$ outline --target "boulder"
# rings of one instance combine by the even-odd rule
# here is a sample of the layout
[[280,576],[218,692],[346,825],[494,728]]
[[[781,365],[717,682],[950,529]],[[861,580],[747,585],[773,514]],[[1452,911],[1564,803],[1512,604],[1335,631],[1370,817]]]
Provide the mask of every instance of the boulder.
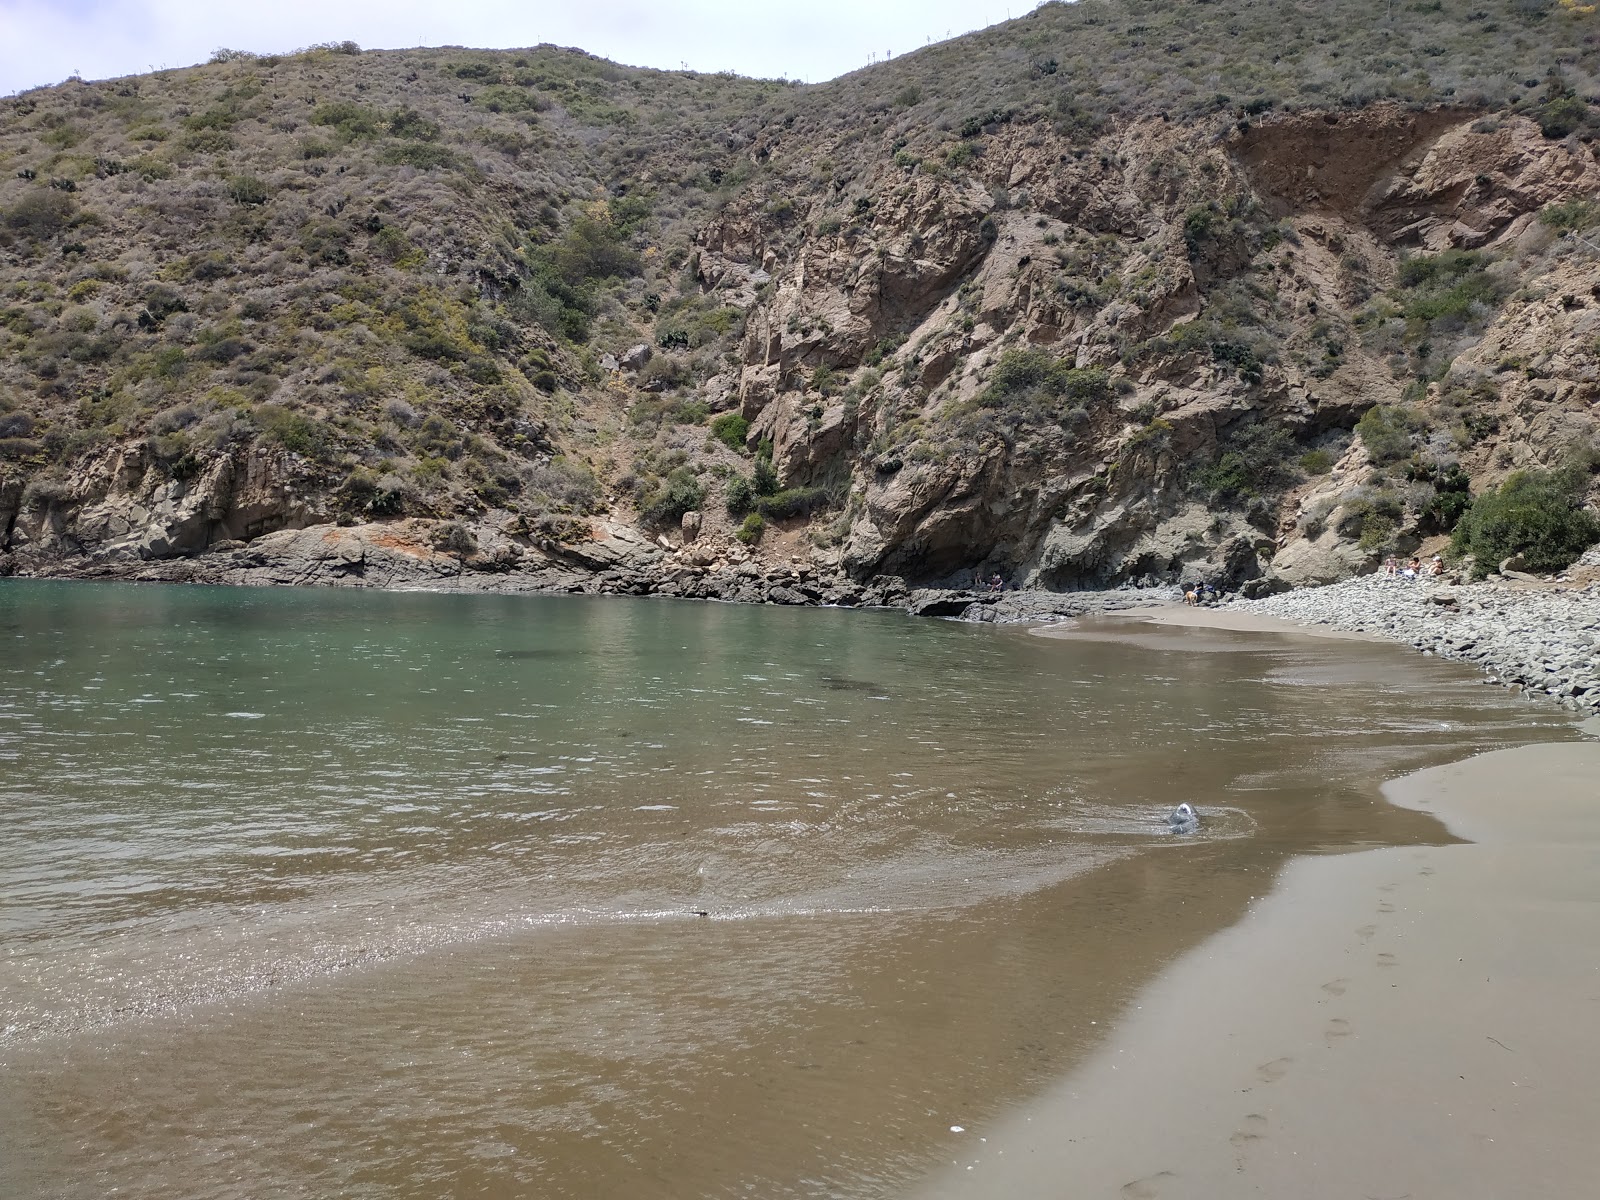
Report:
[[935,617],[962,617],[972,605],[989,602],[992,598],[988,596],[980,596],[968,591],[953,592],[931,589],[925,589],[912,592],[906,606],[912,616]]
[[1245,582],[1239,589],[1240,595],[1247,599],[1258,599],[1292,590],[1293,585],[1280,576],[1269,574]]
[[1271,561],[1271,574],[1296,587],[1321,585],[1338,582],[1361,573],[1369,556],[1354,543],[1342,540],[1331,530],[1318,539],[1293,541],[1278,551]]

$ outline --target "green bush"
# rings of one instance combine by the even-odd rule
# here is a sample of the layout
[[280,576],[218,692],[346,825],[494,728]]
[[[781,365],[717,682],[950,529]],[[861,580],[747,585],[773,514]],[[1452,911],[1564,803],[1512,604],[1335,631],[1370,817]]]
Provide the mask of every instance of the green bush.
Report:
[[524,256],[528,274],[509,302],[513,312],[532,320],[550,332],[573,342],[587,341],[591,319],[597,309],[596,284],[607,279],[635,275],[641,268],[640,258],[629,243],[631,234],[647,213],[642,201],[627,196],[576,218],[561,237],[528,250]]
[[1233,433],[1224,442],[1217,460],[1197,473],[1196,481],[1212,500],[1249,499],[1290,479],[1289,464],[1297,447],[1292,437],[1284,428],[1257,423]]
[[264,437],[277,443],[289,451],[319,460],[326,457],[335,445],[327,427],[321,422],[274,404],[262,404],[254,412],[254,421]]
[[451,521],[435,529],[432,538],[432,544],[435,549],[459,558],[464,558],[474,553],[478,548],[476,539],[470,530],[458,522]]
[[256,177],[245,175],[235,175],[228,180],[228,194],[235,202],[245,205],[252,206],[264,204],[270,197],[270,192],[266,184]]
[[1533,114],[1546,138],[1555,139],[1565,138],[1570,134],[1587,126],[1591,118],[1590,106],[1579,97],[1567,95],[1551,99],[1533,110]]
[[549,503],[574,512],[585,513],[593,511],[601,496],[600,484],[587,464],[576,459],[556,458],[546,465],[533,468],[528,477],[527,491],[544,497]]
[[748,512],[754,507],[756,496],[751,480],[743,476],[736,475],[729,478],[725,486],[725,503],[728,512],[733,515],[740,515]]
[[1600,223],[1600,203],[1580,197],[1575,197],[1563,202],[1547,205],[1539,214],[1539,220],[1549,227],[1561,232],[1581,230]]
[[758,541],[764,530],[764,520],[759,514],[752,512],[745,517],[741,526],[735,535],[741,542],[748,545]]
[[1214,361],[1234,366],[1243,380],[1249,383],[1260,384],[1264,377],[1264,368],[1259,356],[1254,349],[1245,344],[1225,339],[1218,339],[1209,343],[1209,348]]
[[977,401],[980,407],[1009,409],[1034,417],[1058,416],[1064,410],[1106,400],[1112,395],[1109,379],[1105,372],[1095,369],[1076,369],[1043,350],[1013,350],[1002,355]]
[[640,258],[629,244],[629,237],[641,219],[630,209],[619,215],[620,202],[601,211],[585,213],[575,218],[560,238],[537,249],[532,256],[536,276],[542,267],[569,286],[577,287],[594,280],[637,275],[640,269]]
[[1211,236],[1214,226],[1220,214],[1214,203],[1192,206],[1185,214],[1184,223],[1184,239],[1191,258],[1198,253],[1202,244]]
[[375,110],[350,102],[334,102],[318,105],[312,112],[310,120],[315,125],[333,128],[343,140],[349,141],[376,136],[382,131],[383,117]]
[[686,468],[680,467],[673,470],[640,504],[640,516],[647,524],[664,525],[681,519],[684,513],[699,509],[704,497],[704,485]]
[[381,161],[389,165],[410,166],[420,170],[449,169],[459,168],[465,165],[460,156],[447,148],[422,142],[401,142],[384,147],[379,157]]
[[1329,451],[1320,448],[1307,451],[1299,457],[1298,465],[1307,475],[1320,475],[1328,473],[1331,469],[1335,461],[1335,456]]
[[1447,533],[1455,529],[1461,518],[1471,506],[1470,481],[1464,469],[1456,463],[1441,467],[1415,459],[1407,468],[1407,475],[1411,480],[1432,485],[1435,493],[1429,498],[1419,514],[1419,528],[1426,534]]
[[755,505],[757,512],[771,519],[783,519],[807,515],[826,505],[828,501],[827,489],[816,487],[798,487],[784,490],[757,500]]
[[779,479],[770,457],[770,445],[766,445],[767,452],[760,455],[756,462],[752,479],[752,487],[757,496],[771,496],[779,490]]
[[1520,555],[1531,571],[1552,572],[1565,568],[1600,538],[1600,521],[1580,507],[1582,481],[1576,472],[1531,470],[1515,472],[1497,490],[1478,495],[1456,529],[1452,544],[1457,553],[1473,554],[1480,579],[1510,557]]
[[1377,465],[1385,465],[1408,457],[1412,451],[1412,435],[1416,425],[1415,419],[1404,410],[1393,406],[1376,405],[1365,413],[1357,423],[1356,430],[1367,450],[1370,459]]
[[7,229],[32,237],[50,237],[66,228],[77,209],[76,201],[63,192],[52,189],[39,188],[30,191],[14,205],[4,211],[1,221]]
[[1374,510],[1365,513],[1362,518],[1360,535],[1358,539],[1359,549],[1371,553],[1388,546],[1398,527],[1398,521],[1386,513]]
[[366,512],[375,517],[387,517],[404,515],[413,496],[413,490],[407,482],[395,476],[391,475],[380,478],[366,502]]
[[386,120],[390,134],[395,137],[421,141],[433,141],[438,139],[441,133],[439,124],[427,118],[409,106],[401,106],[389,113]]
[[475,96],[473,102],[491,112],[502,113],[540,112],[550,108],[549,102],[535,93],[504,85],[498,85],[485,88]]
[[1486,257],[1478,252],[1451,249],[1436,255],[1411,258],[1400,262],[1397,278],[1403,293],[1401,297],[1403,315],[1409,320],[1426,323],[1446,318],[1466,319],[1471,316],[1475,305],[1491,306],[1498,303],[1501,295],[1499,287],[1486,271]]
[[713,419],[710,426],[712,435],[732,449],[742,452],[745,448],[750,422],[740,413],[736,411],[723,414]]

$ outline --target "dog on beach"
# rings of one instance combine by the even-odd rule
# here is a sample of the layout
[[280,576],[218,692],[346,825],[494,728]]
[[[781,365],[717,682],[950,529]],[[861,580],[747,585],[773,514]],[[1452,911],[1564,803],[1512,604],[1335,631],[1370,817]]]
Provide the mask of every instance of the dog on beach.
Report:
[[1191,588],[1185,588],[1184,592],[1185,604],[1189,606],[1199,606],[1200,599],[1198,586]]

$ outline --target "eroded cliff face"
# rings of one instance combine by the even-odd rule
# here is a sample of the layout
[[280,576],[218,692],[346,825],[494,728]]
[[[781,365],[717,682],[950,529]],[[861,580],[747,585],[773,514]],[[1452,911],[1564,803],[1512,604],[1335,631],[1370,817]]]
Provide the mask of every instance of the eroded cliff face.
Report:
[[[853,575],[887,572],[925,580],[994,568],[1030,585],[1057,588],[1205,573],[1238,582],[1272,572],[1298,584],[1359,572],[1385,547],[1341,515],[1374,485],[1375,467],[1353,426],[1374,405],[1403,407],[1446,439],[1458,395],[1487,378],[1472,403],[1470,444],[1435,444],[1484,487],[1514,468],[1547,463],[1600,428],[1596,381],[1600,254],[1580,244],[1561,248],[1538,214],[1552,204],[1600,192],[1600,168],[1589,145],[1547,140],[1530,121],[1378,105],[1362,112],[1295,115],[1216,138],[1149,120],[1083,146],[1036,127],[1004,129],[985,141],[977,175],[964,181],[883,167],[861,187],[850,227],[777,253],[748,209],[704,233],[702,267],[711,277],[758,264],[773,290],[753,308],[735,390],[754,445],[768,439],[785,485],[849,482],[848,519],[835,522],[833,555]],[[1401,257],[1481,250],[1502,295],[1431,330],[1383,308]],[[1006,420],[1008,399],[983,398],[1003,354],[1037,348],[1079,371],[1103,371],[1106,384],[1065,420]],[[1249,496],[1196,486],[1241,432],[1281,429],[1285,458],[1320,449],[1333,470],[1309,479],[1294,464]],[[1401,523],[1394,532],[1407,552],[1426,535]]]
[[[853,171],[809,196],[753,187],[696,233],[693,269],[700,291],[744,315],[738,352],[693,391],[713,412],[735,409],[749,421],[745,453],[679,436],[680,458],[713,483],[768,452],[782,486],[814,497],[798,516],[778,516],[754,546],[741,542],[714,486],[681,527],[650,526],[612,474],[598,513],[541,529],[489,507],[392,520],[339,518],[341,477],[286,449],[247,444],[173,471],[135,440],[86,455],[47,486],[0,485],[0,564],[10,572],[134,574],[141,564],[182,559],[218,565],[160,577],[221,577],[246,567],[279,582],[407,582],[477,571],[536,585],[692,593],[706,575],[805,570],[803,578],[935,582],[999,571],[1018,584],[1057,589],[1196,577],[1317,583],[1363,571],[1384,551],[1411,551],[1442,532],[1427,523],[1427,480],[1405,479],[1352,430],[1375,405],[1407,413],[1411,459],[1460,464],[1478,490],[1522,466],[1547,464],[1600,432],[1600,247],[1541,218],[1556,205],[1600,196],[1600,166],[1590,143],[1548,139],[1527,119],[1381,105],[1200,128],[1152,117],[1085,138],[1044,123],[996,124],[962,144],[961,160],[920,161],[884,148],[769,140],[749,150],[763,161],[852,156]],[[657,386],[638,376],[637,360],[619,365],[574,401],[621,411]],[[1444,263],[1421,284],[1406,260]],[[273,556],[316,568],[272,571]]]

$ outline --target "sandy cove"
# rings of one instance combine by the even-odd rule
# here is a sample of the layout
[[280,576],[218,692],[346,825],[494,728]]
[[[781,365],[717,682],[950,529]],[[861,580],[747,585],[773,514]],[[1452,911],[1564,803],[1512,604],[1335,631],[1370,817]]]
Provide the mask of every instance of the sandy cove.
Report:
[[[915,1194],[923,1200],[1033,1197],[1216,1200],[1242,1196],[1467,1200],[1590,1195],[1594,1188],[1593,1130],[1600,1125],[1600,1040],[1592,1032],[1600,1006],[1600,740],[1507,749],[1412,775],[1384,787],[1391,802],[1433,813],[1466,843],[1297,859],[1241,922],[1182,957],[1143,993],[1105,1045],[1051,1091],[992,1125],[950,1134],[950,1166]],[[1234,629],[1246,614],[1203,613],[1204,623]]]

